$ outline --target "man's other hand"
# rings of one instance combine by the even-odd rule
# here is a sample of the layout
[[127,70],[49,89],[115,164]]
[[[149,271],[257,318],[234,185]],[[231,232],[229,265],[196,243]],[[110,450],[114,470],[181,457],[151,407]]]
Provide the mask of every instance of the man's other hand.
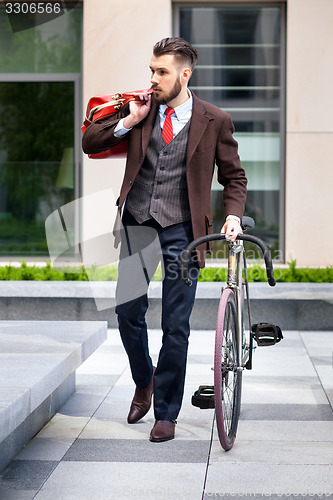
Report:
[[225,233],[226,239],[230,239],[233,243],[236,239],[238,234],[242,233],[242,231],[240,223],[235,219],[230,218],[226,221],[221,230],[221,233]]
[[150,110],[151,106],[151,93],[134,93],[141,100],[130,101],[129,106],[130,113],[125,119],[123,124],[125,128],[130,129],[144,119],[148,114]]

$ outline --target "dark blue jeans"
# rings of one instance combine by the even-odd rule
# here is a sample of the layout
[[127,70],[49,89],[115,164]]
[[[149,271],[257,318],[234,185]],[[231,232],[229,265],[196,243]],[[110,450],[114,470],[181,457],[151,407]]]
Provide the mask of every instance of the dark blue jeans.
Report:
[[[181,279],[180,268],[181,253],[193,239],[191,222],[185,222],[163,228],[153,219],[139,225],[129,212],[125,212],[123,219],[124,229],[122,239],[117,289],[118,293],[116,310],[121,338],[129,359],[133,379],[137,387],[144,388],[149,385],[154,370],[148,347],[147,325],[145,315],[148,308],[147,287],[157,265],[156,254],[160,254],[164,276],[162,284],[162,315],[161,324],[163,333],[162,344],[154,376],[154,412],[156,420],[176,420],[181,407],[183,396],[190,329],[189,320],[194,303],[199,267],[193,258],[190,264],[190,275],[193,282],[191,287],[186,286]],[[151,238],[141,238],[137,228],[153,230]],[[139,290],[136,297],[127,301],[123,290],[129,290],[129,299],[133,291]],[[153,248],[154,255],[144,253],[147,246]],[[132,228],[134,228],[134,238],[128,237]]]

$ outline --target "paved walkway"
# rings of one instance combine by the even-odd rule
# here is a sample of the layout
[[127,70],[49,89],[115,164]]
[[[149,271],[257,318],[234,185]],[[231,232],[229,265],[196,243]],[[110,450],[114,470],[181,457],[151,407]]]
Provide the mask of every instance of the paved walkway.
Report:
[[[195,500],[215,498],[333,498],[333,371],[332,366],[333,332],[284,332],[285,339],[277,346],[258,348],[255,353],[253,370],[244,374],[243,401],[237,441],[232,450],[226,453],[220,447],[214,422],[214,411],[195,408],[190,403],[192,393],[201,384],[212,384],[212,358],[214,338],[214,331],[192,331],[191,337],[184,403],[176,428],[176,439],[165,443],[152,443],[147,439],[154,421],[152,410],[139,424],[127,425],[126,420],[133,389],[128,365],[117,330],[109,330],[108,339],[77,371],[77,391],[53,419],[0,474],[0,500],[122,500],[127,499],[178,500]],[[151,351],[155,359],[160,345],[160,332],[153,329],[150,333]]]

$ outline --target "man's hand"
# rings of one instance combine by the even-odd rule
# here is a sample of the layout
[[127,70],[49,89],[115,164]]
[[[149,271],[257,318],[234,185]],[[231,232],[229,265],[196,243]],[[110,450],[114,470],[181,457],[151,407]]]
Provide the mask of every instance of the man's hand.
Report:
[[130,101],[129,105],[130,113],[125,119],[123,125],[125,128],[130,129],[144,119],[148,114],[150,110],[151,106],[151,94],[145,93],[134,94],[141,100]]
[[225,233],[226,239],[230,239],[233,243],[235,241],[238,234],[243,232],[242,231],[241,226],[239,222],[235,219],[230,218],[226,221],[221,230],[221,233]]

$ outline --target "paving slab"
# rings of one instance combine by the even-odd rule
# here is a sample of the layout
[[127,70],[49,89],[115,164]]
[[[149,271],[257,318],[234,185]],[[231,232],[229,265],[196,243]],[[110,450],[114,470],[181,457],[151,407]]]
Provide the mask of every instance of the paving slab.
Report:
[[206,498],[213,497],[222,497],[225,493],[233,495],[238,494],[244,497],[255,498],[259,498],[263,496],[268,497],[272,494],[284,496],[296,495],[300,498],[305,498],[310,499],[314,494],[329,495],[333,495],[332,470],[332,465],[318,465],[314,464],[306,465],[292,464],[274,465],[258,463],[223,463],[223,469],[219,462],[213,462],[209,468],[209,478],[206,484]]
[[94,498],[101,500],[122,500],[129,498],[140,500],[169,500],[186,499],[199,500],[202,495],[202,485],[204,481],[205,469],[199,463],[157,463],[149,462],[145,463],[133,462],[119,463],[113,462],[109,463],[79,462],[61,462],[37,495],[35,500],[52,500],[56,499],[77,500],[90,500]]

